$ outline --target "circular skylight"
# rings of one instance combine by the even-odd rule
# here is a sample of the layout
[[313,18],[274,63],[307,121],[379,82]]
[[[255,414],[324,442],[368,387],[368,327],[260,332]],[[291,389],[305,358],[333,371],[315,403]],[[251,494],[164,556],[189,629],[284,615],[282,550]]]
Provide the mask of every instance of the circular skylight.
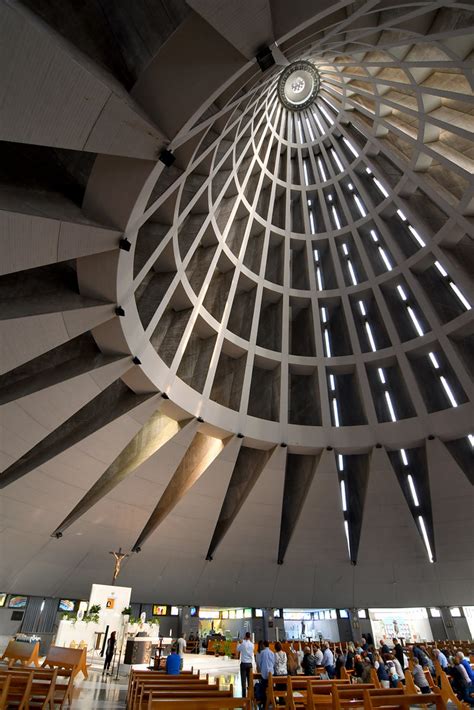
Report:
[[278,93],[281,101],[289,110],[302,110],[310,105],[315,99],[318,93],[320,81],[319,74],[315,66],[311,63],[307,61],[296,61],[287,66],[280,76],[278,84]]

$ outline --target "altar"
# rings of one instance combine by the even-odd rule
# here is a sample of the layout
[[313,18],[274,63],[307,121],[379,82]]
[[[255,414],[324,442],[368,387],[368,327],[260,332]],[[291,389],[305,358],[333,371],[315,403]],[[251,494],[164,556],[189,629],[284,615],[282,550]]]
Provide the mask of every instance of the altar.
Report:
[[[131,587],[122,587],[110,585],[93,584],[91,590],[86,612],[80,611],[75,619],[61,619],[56,637],[55,645],[66,647],[76,646],[81,647],[87,647],[89,654],[94,650],[101,651],[104,643],[113,631],[116,631],[118,649],[121,647],[121,639],[126,631],[126,626],[128,622],[128,615],[124,615],[123,611],[130,606]],[[94,608],[100,607],[97,613],[97,622],[88,618]]]

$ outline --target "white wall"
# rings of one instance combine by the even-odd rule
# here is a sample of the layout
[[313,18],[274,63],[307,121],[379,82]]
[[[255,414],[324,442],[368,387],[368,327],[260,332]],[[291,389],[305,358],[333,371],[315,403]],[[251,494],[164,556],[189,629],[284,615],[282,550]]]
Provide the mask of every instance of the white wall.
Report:
[[18,632],[22,622],[21,621],[12,621],[11,617],[14,610],[6,608],[0,608],[0,652],[3,652],[12,635]]
[[[305,637],[309,636],[314,640],[318,641],[318,636],[320,632],[325,640],[338,641],[340,640],[337,620],[312,620],[304,622],[305,626]],[[285,620],[284,624],[285,628],[286,637],[289,641],[293,638],[297,639],[301,639],[301,621],[293,621]]]

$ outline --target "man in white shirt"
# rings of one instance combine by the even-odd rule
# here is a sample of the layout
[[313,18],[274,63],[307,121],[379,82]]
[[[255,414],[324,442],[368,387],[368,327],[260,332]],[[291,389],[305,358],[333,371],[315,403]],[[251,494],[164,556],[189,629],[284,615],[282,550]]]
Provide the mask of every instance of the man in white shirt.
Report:
[[183,635],[179,637],[177,643],[178,649],[178,655],[182,658],[183,658],[186,648],[185,634],[183,634]]
[[242,689],[242,697],[246,697],[247,687],[249,680],[250,674],[253,664],[254,645],[251,640],[251,635],[248,631],[245,635],[245,639],[237,646],[237,650],[240,654],[240,669]]
[[316,661],[316,666],[322,666],[323,664],[323,654],[318,644],[315,644],[314,649],[315,649],[313,653],[314,657]]
[[323,654],[322,664],[326,670],[327,673],[330,679],[335,678],[334,656],[327,643],[323,644],[324,651]]

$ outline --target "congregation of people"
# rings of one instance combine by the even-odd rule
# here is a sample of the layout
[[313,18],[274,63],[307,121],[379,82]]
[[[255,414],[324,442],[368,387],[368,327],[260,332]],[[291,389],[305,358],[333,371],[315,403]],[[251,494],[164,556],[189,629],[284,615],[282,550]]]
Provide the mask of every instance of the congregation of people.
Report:
[[[309,643],[301,649],[301,642],[296,649],[291,644],[288,654],[283,649],[281,643],[275,642],[273,652],[268,641],[260,641],[255,656],[256,671],[260,673],[263,690],[267,687],[269,674],[273,676],[284,676],[301,674],[307,676],[320,675],[322,668],[329,679],[340,679],[344,668],[351,673],[353,683],[371,683],[373,668],[382,688],[396,688],[400,683],[405,686],[405,674],[409,667],[409,660],[412,660],[410,671],[414,682],[420,692],[426,694],[432,692],[424,670],[429,670],[434,680],[439,684],[434,663],[425,646],[421,644],[410,644],[404,647],[396,637],[390,645],[382,639],[376,649],[371,633],[366,635],[358,643],[348,643],[344,651],[337,647],[332,651],[329,643]],[[462,651],[451,652],[436,647],[432,653],[439,663],[441,668],[450,678],[452,687],[458,698],[474,707],[474,670]],[[245,638],[236,648],[240,654],[240,666],[243,696],[245,697],[254,660],[254,645],[248,632]]]

